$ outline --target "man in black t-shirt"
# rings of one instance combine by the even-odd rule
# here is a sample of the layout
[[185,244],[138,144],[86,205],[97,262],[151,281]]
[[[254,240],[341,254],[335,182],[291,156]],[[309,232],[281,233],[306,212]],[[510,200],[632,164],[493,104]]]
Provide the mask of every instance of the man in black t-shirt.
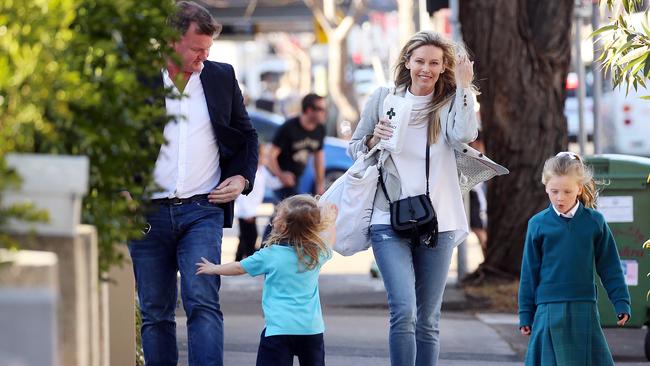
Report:
[[324,194],[324,180],[325,172],[323,147],[325,134],[326,103],[324,98],[316,94],[308,94],[302,100],[302,114],[296,117],[287,120],[278,130],[274,138],[269,152],[267,165],[269,169],[284,185],[281,189],[276,190],[276,194],[280,200],[293,195],[297,194],[297,183],[305,168],[310,156],[314,154],[315,182],[315,194]]

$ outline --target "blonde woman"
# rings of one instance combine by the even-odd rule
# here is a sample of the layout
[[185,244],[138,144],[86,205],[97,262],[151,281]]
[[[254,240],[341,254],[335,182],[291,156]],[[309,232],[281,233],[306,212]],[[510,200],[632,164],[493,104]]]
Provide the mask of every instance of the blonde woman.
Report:
[[[462,192],[479,182],[508,171],[466,145],[477,137],[477,124],[474,108],[473,64],[462,47],[433,32],[418,32],[403,46],[395,68],[395,89],[379,88],[370,97],[349,146],[349,155],[354,156],[367,152],[382,140],[392,137],[392,130],[386,118],[380,114],[385,97],[391,92],[412,101],[412,112],[405,133],[404,144],[399,153],[392,153],[383,165],[382,174],[388,197],[381,188],[377,189],[370,221],[370,234],[373,251],[387,291],[390,316],[389,348],[391,364],[397,366],[436,366],[440,349],[439,338],[439,323],[441,303],[453,249],[467,236],[469,230],[462,199]],[[430,199],[438,217],[438,237],[430,240],[430,235],[423,235],[418,246],[412,240],[398,235],[390,225],[389,202],[426,193],[428,185]],[[425,180],[426,151],[430,152],[429,175]],[[472,166],[471,172],[456,167],[459,160],[466,162],[458,166]]]

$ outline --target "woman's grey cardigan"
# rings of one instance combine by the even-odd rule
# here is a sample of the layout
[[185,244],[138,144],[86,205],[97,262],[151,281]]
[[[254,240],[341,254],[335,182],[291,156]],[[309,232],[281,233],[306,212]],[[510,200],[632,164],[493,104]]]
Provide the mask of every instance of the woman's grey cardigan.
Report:
[[[469,89],[457,89],[457,94],[453,102],[454,108],[450,111],[452,103],[443,106],[440,115],[445,140],[455,151],[456,161],[460,188],[462,193],[466,193],[476,184],[488,180],[497,175],[503,175],[509,173],[507,169],[494,162],[478,151],[472,148],[462,141],[473,141],[476,136],[474,131],[471,132],[472,136],[465,136],[469,131],[461,131],[460,134],[454,132],[454,125],[457,106],[462,105],[463,101],[461,94],[470,94]],[[396,90],[384,87],[380,87],[370,96],[362,113],[361,118],[348,147],[348,153],[354,160],[361,154],[368,154],[367,140],[372,137],[376,123],[379,121],[383,108],[383,102],[386,96],[391,92],[401,96],[405,94],[405,88]],[[399,199],[401,192],[400,178],[392,158],[387,156],[382,168],[384,180],[391,200]],[[374,207],[383,211],[389,211],[389,205],[380,187],[375,195]],[[378,154],[374,154],[372,158],[368,159],[368,164],[377,164]],[[474,113],[473,109],[468,113]]]

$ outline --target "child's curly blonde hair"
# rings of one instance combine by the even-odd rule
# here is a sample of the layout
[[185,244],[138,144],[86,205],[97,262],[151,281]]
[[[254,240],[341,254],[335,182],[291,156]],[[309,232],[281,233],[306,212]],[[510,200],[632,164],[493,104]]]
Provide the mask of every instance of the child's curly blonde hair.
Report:
[[314,269],[318,264],[321,256],[329,253],[330,249],[321,235],[329,226],[334,224],[334,216],[329,211],[320,206],[318,202],[313,196],[303,194],[290,197],[279,203],[276,210],[276,215],[273,221],[273,228],[265,244],[269,246],[280,243],[287,243],[292,245],[295,249],[300,263],[304,264],[306,270]]

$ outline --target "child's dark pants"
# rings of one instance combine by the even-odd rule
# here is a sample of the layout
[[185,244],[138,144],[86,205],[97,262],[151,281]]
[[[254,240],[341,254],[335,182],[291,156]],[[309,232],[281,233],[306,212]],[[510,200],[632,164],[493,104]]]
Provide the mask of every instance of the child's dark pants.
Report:
[[297,356],[299,360],[300,366],[324,366],[324,347],[323,334],[307,335],[278,335],[265,337],[265,329],[261,335],[257,358],[256,366],[292,366],[294,357]]

